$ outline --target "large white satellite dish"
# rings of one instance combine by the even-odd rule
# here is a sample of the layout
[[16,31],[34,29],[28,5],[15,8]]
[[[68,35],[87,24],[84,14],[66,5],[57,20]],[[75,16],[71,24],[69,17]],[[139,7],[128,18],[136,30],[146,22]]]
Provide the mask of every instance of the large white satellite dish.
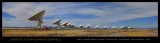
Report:
[[73,28],[73,23],[69,23],[66,25],[70,28]]
[[79,27],[80,28],[82,29],[83,28],[83,24],[80,24]]
[[72,28],[75,28],[75,25],[77,24],[72,24]]
[[64,22],[62,25],[66,28],[68,28],[68,24],[67,26],[68,22],[68,21]]
[[114,29],[117,27],[115,26],[111,27]]
[[73,23],[69,23],[68,21],[67,27],[70,28],[75,28],[75,24]]
[[96,28],[97,30],[99,26],[100,25],[98,25],[94,27]]
[[43,10],[38,13],[29,18],[28,20],[33,21],[37,21],[38,23],[37,27],[35,28],[41,29],[42,28],[41,24],[44,23],[42,18],[45,12],[45,10]]
[[71,28],[71,24],[73,23],[69,23],[67,24],[68,28]]
[[131,27],[128,27],[129,30]]
[[72,24],[70,23],[67,24],[68,26]]
[[122,28],[124,28],[124,26],[119,27]]
[[62,19],[60,18],[58,19],[52,23],[58,26],[57,27],[59,30],[61,25],[60,23]]
[[128,29],[132,29],[134,28],[129,26]]
[[91,25],[89,24],[84,27],[89,28],[90,28]]
[[104,26],[104,29],[107,29],[108,27],[109,26]]
[[70,25],[71,28],[74,28],[74,24],[72,22]]

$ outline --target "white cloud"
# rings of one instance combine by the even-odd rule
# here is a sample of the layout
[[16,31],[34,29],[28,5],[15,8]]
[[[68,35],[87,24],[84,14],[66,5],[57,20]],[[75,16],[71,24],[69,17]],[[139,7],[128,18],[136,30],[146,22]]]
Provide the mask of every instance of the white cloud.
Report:
[[[77,27],[80,24],[85,24],[83,25],[88,24],[99,25],[104,24],[101,26],[103,26],[108,23],[120,21],[133,19],[137,18],[141,18],[148,17],[157,16],[158,14],[158,3],[156,2],[119,2],[121,3],[117,2],[112,2],[115,4],[120,5],[124,5],[120,7],[118,6],[114,6],[116,8],[110,9],[112,8],[108,8],[110,7],[114,7],[112,6],[107,7],[107,5],[99,7],[100,8],[104,9],[104,10],[93,8],[81,8],[81,6],[89,5],[92,4],[96,4],[93,2],[86,2],[82,3],[80,2],[76,3],[70,2],[39,2],[35,3],[29,2],[3,2],[2,5],[3,3],[2,11],[7,13],[16,17],[17,18],[11,18],[14,19],[9,21],[5,19],[3,19],[4,23],[3,21],[3,26],[15,26],[14,24],[18,24],[16,26],[20,26],[24,25],[26,26],[35,25],[35,23],[33,22],[29,22],[27,19],[38,12],[45,9],[46,11],[44,18],[45,17],[49,16],[62,15],[75,13],[82,14],[92,14],[96,16],[99,16],[99,18],[87,19],[76,18],[74,19],[67,19],[62,21],[62,22],[67,21],[73,22],[77,24],[78,24]],[[54,20],[54,18],[52,19],[44,19],[45,22],[44,25],[53,25],[51,24]]]

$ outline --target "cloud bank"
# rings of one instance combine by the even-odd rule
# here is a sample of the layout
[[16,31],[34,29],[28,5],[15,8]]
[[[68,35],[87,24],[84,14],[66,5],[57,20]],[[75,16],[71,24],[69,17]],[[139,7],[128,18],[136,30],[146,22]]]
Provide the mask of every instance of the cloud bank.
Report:
[[[62,23],[66,21],[72,22],[76,24],[76,26],[77,26],[81,24],[87,25],[85,24],[91,24],[93,26],[99,25],[102,26],[108,25],[108,23],[116,22],[125,20],[129,20],[138,18],[142,18],[149,17],[158,16],[158,3],[156,2],[3,2],[2,5],[2,12],[8,13],[10,15],[15,16],[15,18],[10,18],[2,17],[3,19],[2,24],[3,22],[3,27],[12,26],[10,27],[18,26],[16,27],[31,26],[36,25],[36,22],[28,21],[28,17],[29,18],[38,12],[42,10],[46,10],[44,17],[44,22],[46,22],[42,25],[49,26],[54,26],[51,23],[57,18],[65,17],[67,18],[62,18]],[[73,14],[78,15],[76,14],[85,15],[89,15],[96,16],[94,19],[94,17],[89,19],[85,19],[82,17],[78,18],[74,18],[79,16],[71,17],[66,17],[66,15],[71,15],[69,14]],[[46,18],[49,17],[51,18]],[[59,17],[60,16],[62,17]]]

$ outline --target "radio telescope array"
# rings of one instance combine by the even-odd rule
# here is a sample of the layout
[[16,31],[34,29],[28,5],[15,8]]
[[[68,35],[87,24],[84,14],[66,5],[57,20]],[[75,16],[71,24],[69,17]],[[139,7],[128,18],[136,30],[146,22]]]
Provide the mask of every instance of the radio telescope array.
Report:
[[[35,28],[36,29],[43,29],[45,27],[42,27],[43,22],[44,24],[43,19],[43,15],[45,14],[45,10],[43,10],[39,12],[28,19],[28,20],[33,21],[37,21],[38,24],[37,25]],[[76,28],[76,24],[75,24],[71,22],[69,22],[67,21],[62,24],[61,23],[62,19],[60,18],[56,20],[51,24],[56,25],[57,30],[58,29],[61,29],[61,26],[63,26],[67,29],[72,28]],[[88,24],[84,27],[86,28],[83,27],[83,24],[81,24],[77,27],[81,29],[85,29],[85,28],[90,29],[91,27],[90,26],[92,25]],[[133,29],[133,27],[129,27],[131,26],[127,27],[122,26],[119,28],[124,29]],[[96,25],[95,28],[98,29],[99,29],[99,25]],[[108,29],[108,26],[105,26],[102,28],[107,29]],[[116,29],[116,26],[113,26],[112,29]]]

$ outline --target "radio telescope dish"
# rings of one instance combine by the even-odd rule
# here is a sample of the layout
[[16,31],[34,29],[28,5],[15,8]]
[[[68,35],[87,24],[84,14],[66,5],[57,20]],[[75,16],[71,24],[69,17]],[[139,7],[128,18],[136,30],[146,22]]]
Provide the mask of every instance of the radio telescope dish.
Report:
[[70,25],[71,28],[74,28],[74,24],[72,22]]
[[75,24],[72,24],[72,28],[75,28]]
[[68,26],[72,24],[70,23],[67,24]]
[[40,21],[38,20],[42,19],[43,16],[45,12],[45,10],[42,11],[34,15],[27,20],[34,21]]
[[29,18],[28,20],[33,21],[37,21],[38,23],[37,27],[35,27],[41,29],[42,28],[41,24],[44,23],[42,18],[45,12],[45,10],[43,10],[38,13]]
[[131,27],[128,27],[129,30]]
[[73,23],[72,22],[70,26],[72,27],[70,28],[75,28],[75,24]]
[[85,26],[87,27],[85,28],[90,28],[91,25],[89,24]]
[[133,28],[129,26],[128,29],[133,29]]
[[68,21],[64,22],[62,25],[66,28],[68,28],[68,24],[67,26],[68,22]]
[[127,27],[122,26],[119,28],[124,29],[130,29]]
[[99,25],[96,26],[94,27],[98,29]]
[[83,24],[81,24],[80,23],[79,28],[83,28]]
[[60,23],[62,19],[60,19],[62,18],[58,19],[52,23],[58,26],[57,27],[59,30],[60,28],[61,23],[60,25]]
[[72,23],[68,23],[67,25],[70,29]]
[[111,27],[114,29],[117,27],[115,26]]
[[124,26],[119,27],[122,28],[124,28]]
[[104,29],[107,29],[108,27],[109,26],[104,26]]
[[83,25],[84,24],[80,24],[79,27]]

